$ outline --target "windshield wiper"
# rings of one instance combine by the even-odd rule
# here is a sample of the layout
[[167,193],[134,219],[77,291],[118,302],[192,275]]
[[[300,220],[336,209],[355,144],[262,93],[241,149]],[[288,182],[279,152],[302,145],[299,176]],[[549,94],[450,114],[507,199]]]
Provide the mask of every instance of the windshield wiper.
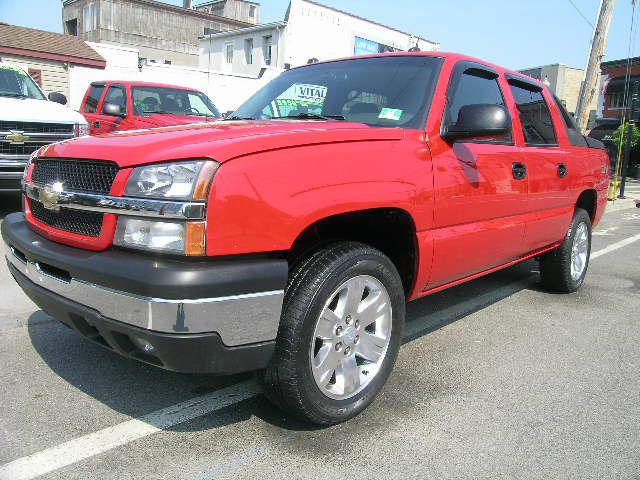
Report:
[[253,117],[243,117],[235,115],[228,117],[226,117],[222,120],[255,120],[255,118]]
[[299,113],[301,114],[290,116],[285,116],[280,118],[310,119],[333,120],[343,121],[347,120],[341,115],[323,115],[311,113]]
[[23,94],[19,93],[13,93],[8,92],[4,93],[0,93],[0,97],[1,96],[16,98],[28,98],[28,95]]

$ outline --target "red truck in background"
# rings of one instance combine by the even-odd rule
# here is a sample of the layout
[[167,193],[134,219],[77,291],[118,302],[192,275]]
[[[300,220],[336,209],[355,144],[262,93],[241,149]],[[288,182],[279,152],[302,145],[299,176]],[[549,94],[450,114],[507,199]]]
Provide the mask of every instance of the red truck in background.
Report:
[[604,214],[610,164],[602,143],[582,136],[571,117],[544,84],[513,71],[461,55],[429,52],[403,52],[318,63],[289,70],[273,80],[224,121],[159,128],[70,140],[39,149],[24,175],[24,212],[6,216],[1,233],[10,250],[6,260],[15,279],[37,305],[75,331],[122,355],[174,371],[225,374],[261,370],[267,396],[283,409],[323,426],[349,419],[367,407],[383,387],[393,367],[402,339],[406,302],[528,259],[538,258],[543,286],[553,291],[574,292],[584,283],[589,261],[592,229]]
[[202,92],[189,88],[155,83],[131,81],[113,81],[92,82],[86,92],[79,110],[89,123],[89,134],[94,135],[123,130],[130,130],[219,120],[222,116],[211,100]]

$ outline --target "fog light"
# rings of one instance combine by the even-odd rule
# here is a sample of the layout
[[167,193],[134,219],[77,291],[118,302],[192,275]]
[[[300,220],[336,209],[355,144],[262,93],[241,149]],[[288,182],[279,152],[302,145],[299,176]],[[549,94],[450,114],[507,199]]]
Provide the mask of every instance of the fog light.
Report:
[[156,350],[154,346],[149,342],[143,338],[135,337],[130,337],[133,344],[143,353],[149,355],[156,356]]

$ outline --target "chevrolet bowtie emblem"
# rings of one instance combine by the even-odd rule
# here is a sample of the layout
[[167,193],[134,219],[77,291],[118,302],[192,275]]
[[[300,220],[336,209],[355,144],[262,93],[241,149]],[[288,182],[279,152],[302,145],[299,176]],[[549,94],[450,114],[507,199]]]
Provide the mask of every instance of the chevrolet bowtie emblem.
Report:
[[9,135],[4,136],[6,137],[4,138],[12,144],[24,144],[30,137],[26,135],[24,135],[24,132],[20,131],[16,131],[12,130]]
[[46,209],[58,211],[59,210],[58,201],[61,194],[63,190],[63,186],[61,182],[57,182],[52,185],[47,185],[40,189],[38,193],[38,199]]

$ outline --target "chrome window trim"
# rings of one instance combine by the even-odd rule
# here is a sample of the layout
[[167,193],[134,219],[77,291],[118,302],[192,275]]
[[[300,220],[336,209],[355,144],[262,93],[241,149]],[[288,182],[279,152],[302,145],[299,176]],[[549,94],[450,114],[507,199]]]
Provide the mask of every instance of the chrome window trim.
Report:
[[[63,190],[58,193],[54,209],[62,207],[69,209],[134,216],[184,220],[201,220],[205,218],[206,202],[175,201],[128,197],[120,197],[87,193],[69,190]],[[46,186],[35,182],[25,182],[23,186],[23,192],[29,198],[41,202],[41,192],[44,192]]]

